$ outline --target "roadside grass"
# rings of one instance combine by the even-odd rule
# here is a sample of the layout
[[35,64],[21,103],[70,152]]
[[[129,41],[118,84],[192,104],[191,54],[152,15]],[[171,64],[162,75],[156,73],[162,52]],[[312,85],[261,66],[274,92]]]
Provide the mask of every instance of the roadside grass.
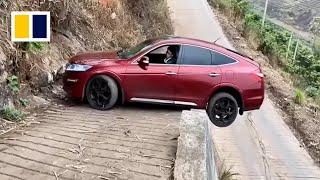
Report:
[[225,162],[226,161],[223,161],[220,166],[219,169],[219,180],[235,180],[238,175],[240,175],[239,173],[233,172],[232,168],[233,168],[232,166],[228,167],[226,167]]
[[295,90],[294,98],[294,102],[300,105],[302,105],[305,101],[305,97],[304,92],[298,89]]
[[8,106],[4,107],[4,109],[2,113],[3,114],[3,118],[10,121],[17,122],[22,121],[24,117],[25,116],[23,112],[13,107],[9,107]]

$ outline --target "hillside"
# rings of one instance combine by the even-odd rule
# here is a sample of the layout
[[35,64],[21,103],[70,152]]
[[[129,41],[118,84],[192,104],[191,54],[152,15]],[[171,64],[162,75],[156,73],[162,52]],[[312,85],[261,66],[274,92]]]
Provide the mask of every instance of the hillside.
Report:
[[[303,30],[309,30],[312,24],[315,17],[319,17],[320,15],[320,4],[318,0],[269,0],[268,15],[270,17],[275,18],[288,24],[290,24]],[[265,5],[265,0],[249,0],[251,3],[252,1],[255,6],[255,8],[262,13]]]
[[[49,0],[25,1],[26,0],[8,1],[1,0],[0,5],[1,26],[0,37],[0,110],[7,106],[20,108],[28,103],[30,107],[47,103],[52,99],[59,97],[63,97],[60,83],[58,83],[63,73],[65,65],[70,57],[80,52],[87,51],[105,51],[129,47],[147,38],[167,34],[172,34],[172,28],[165,0],[139,0],[135,1],[127,0],[83,0],[69,1],[57,0],[53,1]],[[51,11],[51,22],[52,30],[50,43],[12,43],[10,40],[10,15],[11,11]]]

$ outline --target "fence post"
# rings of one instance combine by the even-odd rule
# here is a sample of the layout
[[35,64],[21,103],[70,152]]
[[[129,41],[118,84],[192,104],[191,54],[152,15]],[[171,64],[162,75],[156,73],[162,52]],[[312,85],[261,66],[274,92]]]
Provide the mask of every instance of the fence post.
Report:
[[297,41],[294,54],[293,61],[295,61],[296,57],[299,44],[299,43],[298,39]]
[[290,49],[293,36],[293,32],[291,32],[291,34],[288,45],[286,55],[286,60],[288,60],[288,57]]
[[268,5],[269,1],[270,0],[266,0],[265,5],[263,18],[262,23],[262,30],[263,30],[266,18]]

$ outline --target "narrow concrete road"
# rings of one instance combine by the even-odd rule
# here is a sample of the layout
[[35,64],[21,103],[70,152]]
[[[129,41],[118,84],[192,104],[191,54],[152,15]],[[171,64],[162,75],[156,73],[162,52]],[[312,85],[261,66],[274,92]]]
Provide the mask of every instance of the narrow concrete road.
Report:
[[53,107],[36,117],[28,117],[33,123],[29,127],[23,128],[0,138],[0,180],[15,179],[37,180],[58,179],[81,179],[85,180],[94,179],[108,180],[117,179],[135,179],[140,180],[163,179],[169,179],[172,175],[177,143],[177,138],[179,135],[179,121],[181,113],[181,109],[146,105],[141,105],[137,107],[119,107],[106,112],[94,110],[86,106],[60,107]]
[[[280,115],[268,97],[267,97],[261,109],[256,111],[251,112],[239,117],[233,125],[227,128],[213,128],[213,138],[219,157],[224,163],[227,168],[232,167],[232,171],[239,174],[236,179],[307,179],[320,179],[320,169],[315,165],[305,149],[301,148],[298,141],[285,123]],[[212,42],[220,38],[217,43],[229,48],[233,48],[223,33],[222,29],[214,15],[206,0],[168,0],[171,9],[176,35],[191,37],[207,40]]]

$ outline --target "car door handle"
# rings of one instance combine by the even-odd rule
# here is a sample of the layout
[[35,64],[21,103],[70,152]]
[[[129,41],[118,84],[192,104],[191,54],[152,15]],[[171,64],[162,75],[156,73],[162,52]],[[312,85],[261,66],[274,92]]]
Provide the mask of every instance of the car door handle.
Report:
[[169,71],[165,74],[168,75],[177,75],[177,73],[175,72]]
[[218,73],[210,73],[209,76],[212,77],[216,77],[222,75]]

